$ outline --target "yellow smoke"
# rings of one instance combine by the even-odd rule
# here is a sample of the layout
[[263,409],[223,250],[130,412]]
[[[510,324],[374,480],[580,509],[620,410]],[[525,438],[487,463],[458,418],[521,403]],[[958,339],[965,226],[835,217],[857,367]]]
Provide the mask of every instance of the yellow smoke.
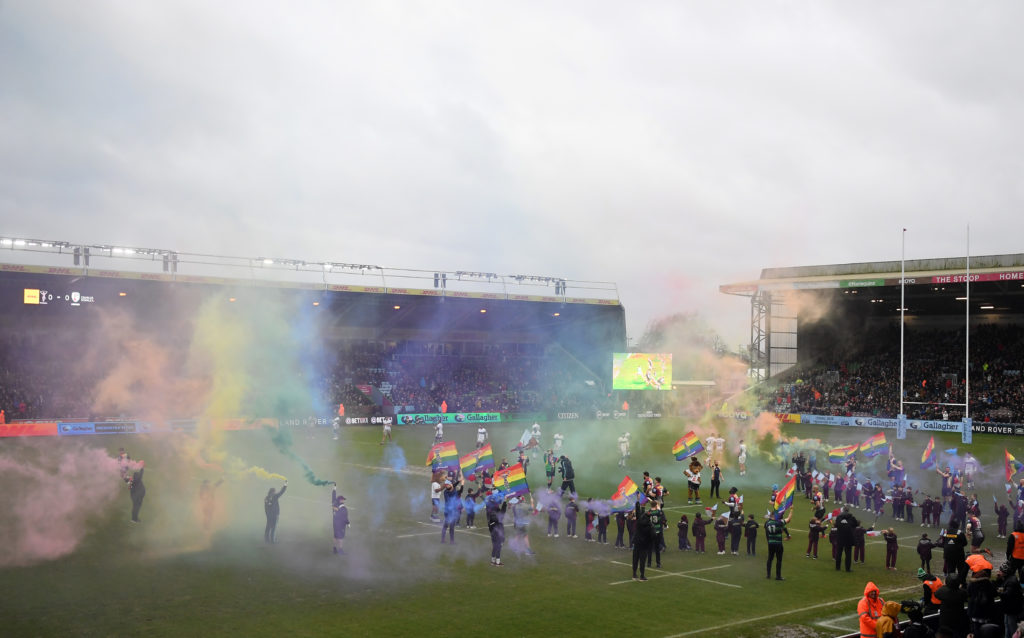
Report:
[[286,481],[286,477],[280,474],[268,472],[266,469],[258,466],[251,466],[240,473],[245,474],[255,475],[265,479],[270,479]]

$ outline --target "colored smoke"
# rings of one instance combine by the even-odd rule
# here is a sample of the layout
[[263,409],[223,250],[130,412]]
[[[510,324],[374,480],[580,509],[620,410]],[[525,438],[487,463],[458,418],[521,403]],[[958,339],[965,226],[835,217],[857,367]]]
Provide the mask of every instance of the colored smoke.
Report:
[[317,478],[316,474],[306,462],[293,451],[293,439],[290,431],[285,429],[279,429],[277,430],[268,430],[271,434],[271,439],[274,445],[279,452],[298,463],[303,469],[304,476],[307,482],[315,486],[322,486],[330,484],[332,481]]
[[6,513],[0,526],[0,566],[27,565],[58,558],[72,553],[89,532],[93,517],[110,507],[119,496],[127,500],[125,485],[119,478],[117,461],[102,450],[86,448],[79,444],[56,454],[51,441],[11,445],[0,454],[0,482],[5,487],[0,494],[0,505]]

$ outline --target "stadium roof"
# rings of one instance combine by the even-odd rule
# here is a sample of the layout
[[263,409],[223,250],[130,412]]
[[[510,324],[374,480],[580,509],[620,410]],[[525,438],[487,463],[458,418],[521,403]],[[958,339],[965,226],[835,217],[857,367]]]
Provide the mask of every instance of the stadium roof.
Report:
[[[454,290],[450,288],[437,288],[429,289],[376,285],[372,286],[261,279],[251,279],[166,273],[140,272],[95,268],[66,267],[0,263],[0,272],[23,273],[132,281],[150,281],[231,286],[250,286],[374,294],[401,295],[421,297],[439,297],[490,300],[498,300],[615,306],[621,305],[618,299],[612,299],[543,295],[532,295],[504,292],[487,292]],[[448,280],[449,285],[456,283],[453,278]]]
[[[603,330],[624,345],[624,307],[616,300],[609,300],[437,289],[431,290],[302,282],[291,282],[184,275],[180,273],[141,273],[77,268],[0,264],[0,321],[15,321],[33,317],[37,321],[58,320],[67,313],[79,316],[90,309],[130,307],[135,316],[151,322],[194,312],[200,302],[220,296],[227,302],[251,310],[275,302],[280,308],[319,307],[327,313],[321,316],[329,333],[342,338],[365,339],[418,339],[443,333],[447,339],[474,340],[485,334],[502,334],[512,341],[522,341],[532,334],[550,334],[567,330],[573,333],[573,339],[586,339]],[[41,306],[48,307],[45,313],[34,312]]]
[[[850,300],[873,305],[871,314],[899,312],[901,261],[884,261],[846,264],[769,268],[762,270],[761,279],[720,285],[720,292],[748,297],[762,292],[783,291],[813,291],[833,297],[840,292]],[[955,314],[963,311],[967,272],[967,259],[961,257],[909,260],[905,261],[906,304],[907,312],[913,314]],[[1009,313],[1024,313],[1024,254],[970,256],[970,294],[972,310]]]

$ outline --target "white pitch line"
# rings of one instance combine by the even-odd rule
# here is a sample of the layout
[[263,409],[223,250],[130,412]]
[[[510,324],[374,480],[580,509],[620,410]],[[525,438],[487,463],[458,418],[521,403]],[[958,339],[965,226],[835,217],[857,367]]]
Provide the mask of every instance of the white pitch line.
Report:
[[398,535],[395,538],[401,539],[421,536],[434,535],[436,536],[439,533],[436,531],[432,531],[428,532],[424,532],[412,534],[408,534]]
[[851,633],[855,633],[858,629],[852,629],[848,626],[844,626],[836,625],[824,622],[819,622],[814,624],[815,625],[835,630]]
[[341,464],[369,470],[406,474],[421,476],[428,476],[430,475],[429,471],[424,468],[422,470],[416,469],[412,469],[408,466],[398,469],[390,467],[368,465],[348,462],[342,462]]
[[742,586],[702,578],[681,573],[673,573],[672,575],[681,577],[705,582],[713,584],[735,588],[742,588]]
[[830,624],[836,622],[841,622],[858,618],[859,614],[850,614],[848,615],[840,616],[828,619],[829,622],[820,621],[814,624],[832,629],[844,631],[856,631],[856,629],[850,630],[849,626]]
[[[661,574],[653,576],[649,579],[673,577],[683,577],[729,587],[742,588],[742,586],[691,576],[690,574],[724,568],[732,566],[731,564],[698,569],[683,573],[681,572],[670,572],[652,568],[647,568],[651,571],[659,571]],[[631,578],[630,580],[618,581],[609,584],[616,585],[634,582]],[[611,563],[631,567],[632,563],[624,563],[617,561],[610,561]]]
[[679,505],[668,507],[662,508],[669,511],[674,510],[686,510],[696,508],[704,509],[706,507],[702,504],[689,504],[685,505]]
[[[747,624],[784,616],[799,612],[862,600],[863,595],[852,598],[843,599],[795,609],[768,615],[740,620],[728,623],[666,636],[665,638],[679,638],[686,636],[707,632],[720,630],[729,627]],[[889,590],[892,592],[900,592],[910,590],[920,590],[920,585]]]
[[[470,531],[460,528],[457,534],[463,534],[476,536],[490,539],[490,534],[484,534],[476,532]],[[428,523],[421,521],[417,521],[418,524],[430,526],[440,529],[438,525],[434,523]]]
[[[720,565],[696,569],[687,571],[686,573],[696,573],[727,568],[732,566],[732,564],[727,564],[725,565]],[[609,563],[631,567],[631,563],[626,563],[615,560],[610,560]],[[652,568],[652,571],[662,571],[666,576],[676,574],[673,572],[669,572],[666,570],[661,570]]]

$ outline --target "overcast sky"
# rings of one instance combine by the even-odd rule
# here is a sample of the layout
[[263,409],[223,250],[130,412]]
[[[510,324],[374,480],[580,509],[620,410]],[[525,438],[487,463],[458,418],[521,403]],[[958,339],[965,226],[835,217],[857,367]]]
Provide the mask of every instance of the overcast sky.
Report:
[[1022,157],[1024,105],[1024,4],[1016,2],[512,2],[123,2],[0,0],[0,234],[238,255],[270,255],[415,268],[524,273],[616,282],[634,338],[653,318],[696,310],[734,346],[749,339],[747,299],[719,294],[718,284],[758,278],[762,267],[900,259],[900,228],[907,227],[907,259],[963,254],[968,222],[973,254],[1024,253]]

